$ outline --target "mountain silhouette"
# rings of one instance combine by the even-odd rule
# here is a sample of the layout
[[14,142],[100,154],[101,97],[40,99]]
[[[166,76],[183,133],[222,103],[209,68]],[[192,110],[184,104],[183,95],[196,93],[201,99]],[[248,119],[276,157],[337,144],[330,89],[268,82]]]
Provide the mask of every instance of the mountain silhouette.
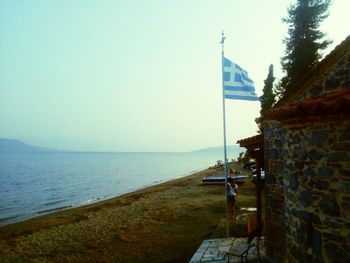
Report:
[[0,138],[0,152],[13,151],[56,151],[55,149],[44,148],[30,145],[18,140],[12,139],[8,139]]

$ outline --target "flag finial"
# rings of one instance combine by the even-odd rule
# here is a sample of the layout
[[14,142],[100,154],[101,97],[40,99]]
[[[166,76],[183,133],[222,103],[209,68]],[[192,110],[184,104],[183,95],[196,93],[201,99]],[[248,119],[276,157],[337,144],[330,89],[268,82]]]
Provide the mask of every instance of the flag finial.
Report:
[[221,44],[223,45],[226,38],[224,35],[224,31],[222,31],[222,37],[220,43]]

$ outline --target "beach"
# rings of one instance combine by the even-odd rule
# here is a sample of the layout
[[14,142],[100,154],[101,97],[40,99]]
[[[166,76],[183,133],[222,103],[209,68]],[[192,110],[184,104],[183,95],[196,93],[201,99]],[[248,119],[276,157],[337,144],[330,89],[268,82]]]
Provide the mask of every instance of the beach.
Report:
[[[224,221],[226,216],[226,209],[223,185],[202,185],[203,176],[220,175],[224,172],[220,168],[211,168],[179,179],[156,185],[114,198],[89,205],[53,213],[25,221],[5,226],[0,228],[0,262],[142,262],[188,262],[198,247],[204,239],[224,237],[225,233]],[[250,207],[255,204],[255,189],[253,184],[247,182],[240,188],[239,197],[239,207]]]

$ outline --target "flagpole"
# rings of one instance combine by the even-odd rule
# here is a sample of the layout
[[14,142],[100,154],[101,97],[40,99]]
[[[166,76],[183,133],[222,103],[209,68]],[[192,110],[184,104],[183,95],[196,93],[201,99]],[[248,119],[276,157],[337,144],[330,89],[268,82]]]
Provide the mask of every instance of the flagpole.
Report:
[[[227,171],[227,155],[226,136],[226,123],[225,104],[224,85],[224,44],[225,36],[224,38],[224,33],[222,30],[222,36],[220,44],[222,45],[222,95],[223,115],[223,127],[224,147],[224,165],[225,185],[225,199],[227,205],[227,176],[228,178]],[[229,235],[229,214],[228,207],[226,204],[226,236],[228,239]]]

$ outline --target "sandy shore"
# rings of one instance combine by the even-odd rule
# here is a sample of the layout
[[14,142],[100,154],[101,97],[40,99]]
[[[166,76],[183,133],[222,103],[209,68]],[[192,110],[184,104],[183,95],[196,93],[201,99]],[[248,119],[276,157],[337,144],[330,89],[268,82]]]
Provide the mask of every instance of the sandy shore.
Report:
[[[7,262],[170,262],[187,262],[203,240],[214,237],[224,237],[222,223],[225,218],[224,186],[203,186],[201,180],[203,176],[223,174],[221,169],[209,169],[198,173],[179,179],[151,187],[118,197],[90,205],[54,213],[30,220],[6,226],[0,228],[0,262]],[[255,201],[254,187],[249,183],[240,189],[240,206],[253,206]]]

